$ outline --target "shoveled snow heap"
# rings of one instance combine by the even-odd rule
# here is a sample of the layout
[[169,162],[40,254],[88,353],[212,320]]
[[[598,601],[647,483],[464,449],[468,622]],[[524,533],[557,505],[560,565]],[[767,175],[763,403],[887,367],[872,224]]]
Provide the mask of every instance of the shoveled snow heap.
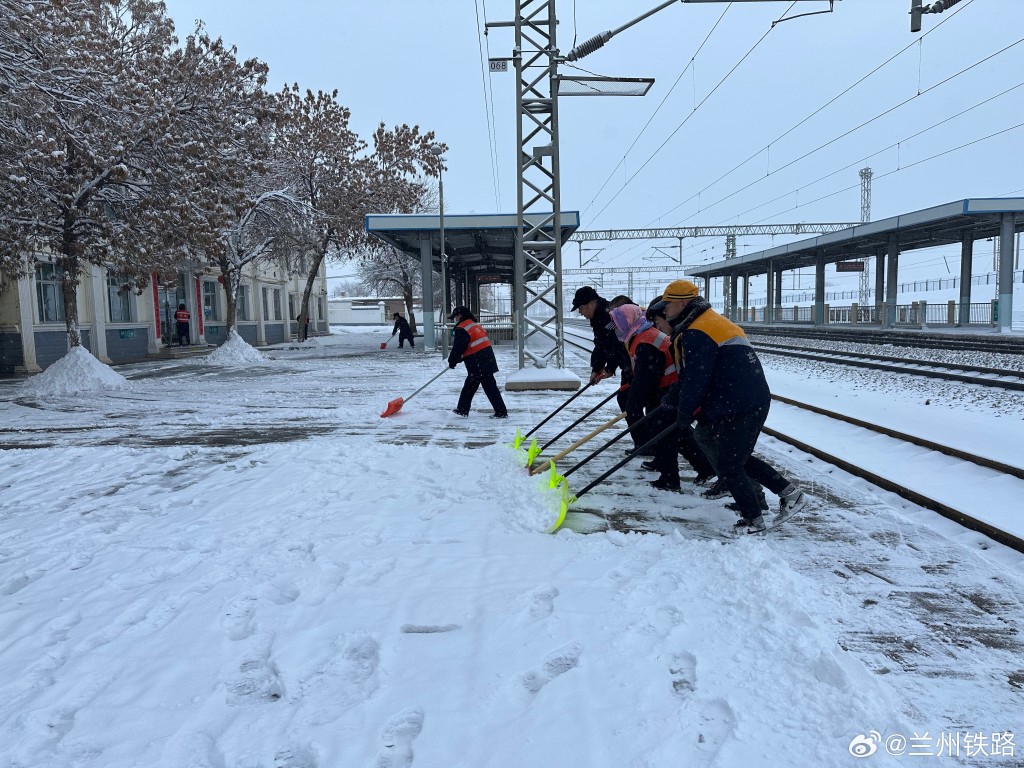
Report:
[[226,366],[239,366],[253,364],[270,364],[271,362],[268,358],[245,341],[232,329],[226,342],[220,347],[209,355],[196,360],[197,364]]
[[97,359],[84,346],[74,346],[66,355],[51,365],[43,372],[30,378],[22,385],[24,389],[38,396],[66,395],[97,391],[130,389],[132,385],[128,380]]

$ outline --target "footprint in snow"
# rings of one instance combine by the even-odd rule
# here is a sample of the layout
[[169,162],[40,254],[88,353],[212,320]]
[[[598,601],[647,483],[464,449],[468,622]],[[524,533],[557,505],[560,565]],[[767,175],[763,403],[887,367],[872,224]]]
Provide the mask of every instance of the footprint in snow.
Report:
[[538,587],[529,593],[530,606],[529,607],[529,616],[534,621],[539,620],[551,615],[554,609],[554,600],[559,594],[559,590],[554,586]]
[[521,679],[522,684],[529,693],[536,694],[546,685],[557,677],[577,666],[582,652],[582,645],[574,642],[550,654],[546,657],[539,670],[532,670],[524,674]]
[[726,742],[733,736],[737,723],[735,714],[729,705],[722,699],[706,700],[702,701],[691,699],[680,715],[680,724],[692,748],[692,759],[686,764],[698,768],[715,764],[717,755]]
[[257,598],[251,595],[245,594],[237,597],[230,601],[224,609],[221,618],[221,625],[228,639],[234,641],[242,640],[250,636],[254,630],[254,617]]
[[226,682],[226,704],[233,706],[274,702],[279,700],[286,694],[275,663],[270,660],[270,648],[272,641],[271,637],[263,639],[260,643],[255,643],[239,665],[237,675]]
[[35,569],[12,577],[5,581],[0,588],[0,595],[7,596],[15,594],[26,586],[44,575],[47,571],[40,569]]
[[383,744],[383,748],[373,768],[409,768],[413,762],[412,743],[422,730],[424,715],[421,709],[409,709],[393,716],[381,731],[381,737]]
[[68,559],[68,566],[69,570],[78,570],[90,564],[93,559],[94,555],[92,552],[77,552]]
[[67,639],[70,630],[80,623],[81,619],[81,615],[77,610],[57,617],[48,622],[44,630],[42,638],[42,646],[47,647],[63,642]]
[[379,645],[373,637],[362,632],[337,638],[328,658],[314,672],[299,683],[299,694],[305,702],[322,702],[321,706],[309,712],[304,719],[312,725],[323,725],[337,720],[348,710],[368,700],[378,688]]
[[672,657],[669,668],[672,679],[672,686],[675,693],[682,697],[686,697],[695,690],[696,678],[696,658],[691,654],[684,651]]
[[318,764],[314,753],[309,749],[299,746],[293,746],[279,750],[274,757],[274,768],[317,768]]

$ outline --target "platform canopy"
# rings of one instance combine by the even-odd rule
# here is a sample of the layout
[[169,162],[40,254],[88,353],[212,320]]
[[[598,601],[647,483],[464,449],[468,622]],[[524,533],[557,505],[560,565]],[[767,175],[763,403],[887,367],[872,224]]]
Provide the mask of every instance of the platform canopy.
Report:
[[1024,197],[1013,198],[981,198],[967,199],[860,225],[706,265],[687,269],[690,276],[705,278],[765,273],[771,263],[776,272],[813,266],[819,257],[829,263],[873,256],[886,247],[894,235],[898,239],[900,252],[961,242],[966,233],[975,240],[999,236],[1003,214],[1017,214],[1016,231],[1024,231]]
[[[451,215],[445,214],[444,219],[446,248],[449,270],[480,278],[482,282],[513,282],[517,220],[517,214],[481,214]],[[370,214],[365,217],[365,230],[411,257],[420,258],[422,241],[429,241],[434,272],[440,272],[440,217],[435,214]],[[562,242],[566,240],[579,228],[579,213],[575,211],[561,212]],[[538,278],[540,270],[527,264],[523,279],[530,281]],[[542,221],[544,216],[527,214],[527,221]]]

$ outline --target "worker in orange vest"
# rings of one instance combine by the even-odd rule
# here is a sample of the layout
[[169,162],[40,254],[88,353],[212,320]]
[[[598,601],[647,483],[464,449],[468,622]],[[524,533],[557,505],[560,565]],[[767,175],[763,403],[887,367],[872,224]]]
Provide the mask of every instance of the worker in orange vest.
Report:
[[507,408],[503,400],[494,375],[498,370],[496,359],[487,334],[468,307],[456,306],[449,317],[457,324],[454,330],[453,346],[448,358],[449,367],[454,369],[459,362],[466,364],[467,376],[454,412],[460,416],[468,416],[474,395],[482,383],[484,392],[494,410],[491,418],[504,419],[508,416]]
[[[617,338],[625,344],[631,363],[632,377],[626,400],[627,423],[633,425],[645,415],[659,408],[662,398],[677,378],[677,369],[672,354],[669,336],[656,328],[645,318],[644,310],[634,304],[625,304],[610,311],[610,325]],[[653,459],[644,466],[659,472],[659,477],[650,484],[658,490],[680,491],[680,479],[676,438],[671,433],[654,447]],[[668,409],[660,409],[643,425],[633,428],[635,445],[641,446],[675,423],[675,412]]]
[[176,330],[179,346],[191,345],[190,336],[190,314],[184,303],[180,303],[175,313]]

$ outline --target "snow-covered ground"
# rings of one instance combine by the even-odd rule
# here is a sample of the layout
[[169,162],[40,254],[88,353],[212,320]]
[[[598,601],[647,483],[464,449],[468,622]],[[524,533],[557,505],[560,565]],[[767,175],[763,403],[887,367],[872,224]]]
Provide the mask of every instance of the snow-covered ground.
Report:
[[[76,369],[69,387],[0,381],[0,674],[0,766],[15,768],[62,766],[357,767],[438,766],[665,768],[680,766],[1020,765],[1024,693],[1024,647],[1017,631],[1024,617],[1024,557],[766,438],[761,453],[816,494],[810,511],[765,537],[727,538],[732,513],[695,495],[654,492],[633,466],[579,501],[594,509],[629,511],[644,522],[595,533],[545,533],[555,514],[544,478],[528,478],[507,446],[517,426],[529,429],[568,395],[555,392],[504,393],[512,418],[494,422],[482,392],[468,420],[451,414],[464,373],[451,370],[386,421],[377,414],[444,368],[440,355],[378,347],[391,330],[381,326],[261,351],[223,349],[203,361],[155,362],[102,370]],[[882,404],[919,432],[949,428],[1020,444],[1022,403],[886,383],[879,397],[864,378],[839,378],[810,363],[765,361],[775,391],[797,397],[812,391],[864,419]],[[549,436],[611,392],[610,383],[590,390],[541,432]],[[623,455],[618,446],[573,477],[576,489]],[[515,369],[512,349],[501,347],[499,381]]]

